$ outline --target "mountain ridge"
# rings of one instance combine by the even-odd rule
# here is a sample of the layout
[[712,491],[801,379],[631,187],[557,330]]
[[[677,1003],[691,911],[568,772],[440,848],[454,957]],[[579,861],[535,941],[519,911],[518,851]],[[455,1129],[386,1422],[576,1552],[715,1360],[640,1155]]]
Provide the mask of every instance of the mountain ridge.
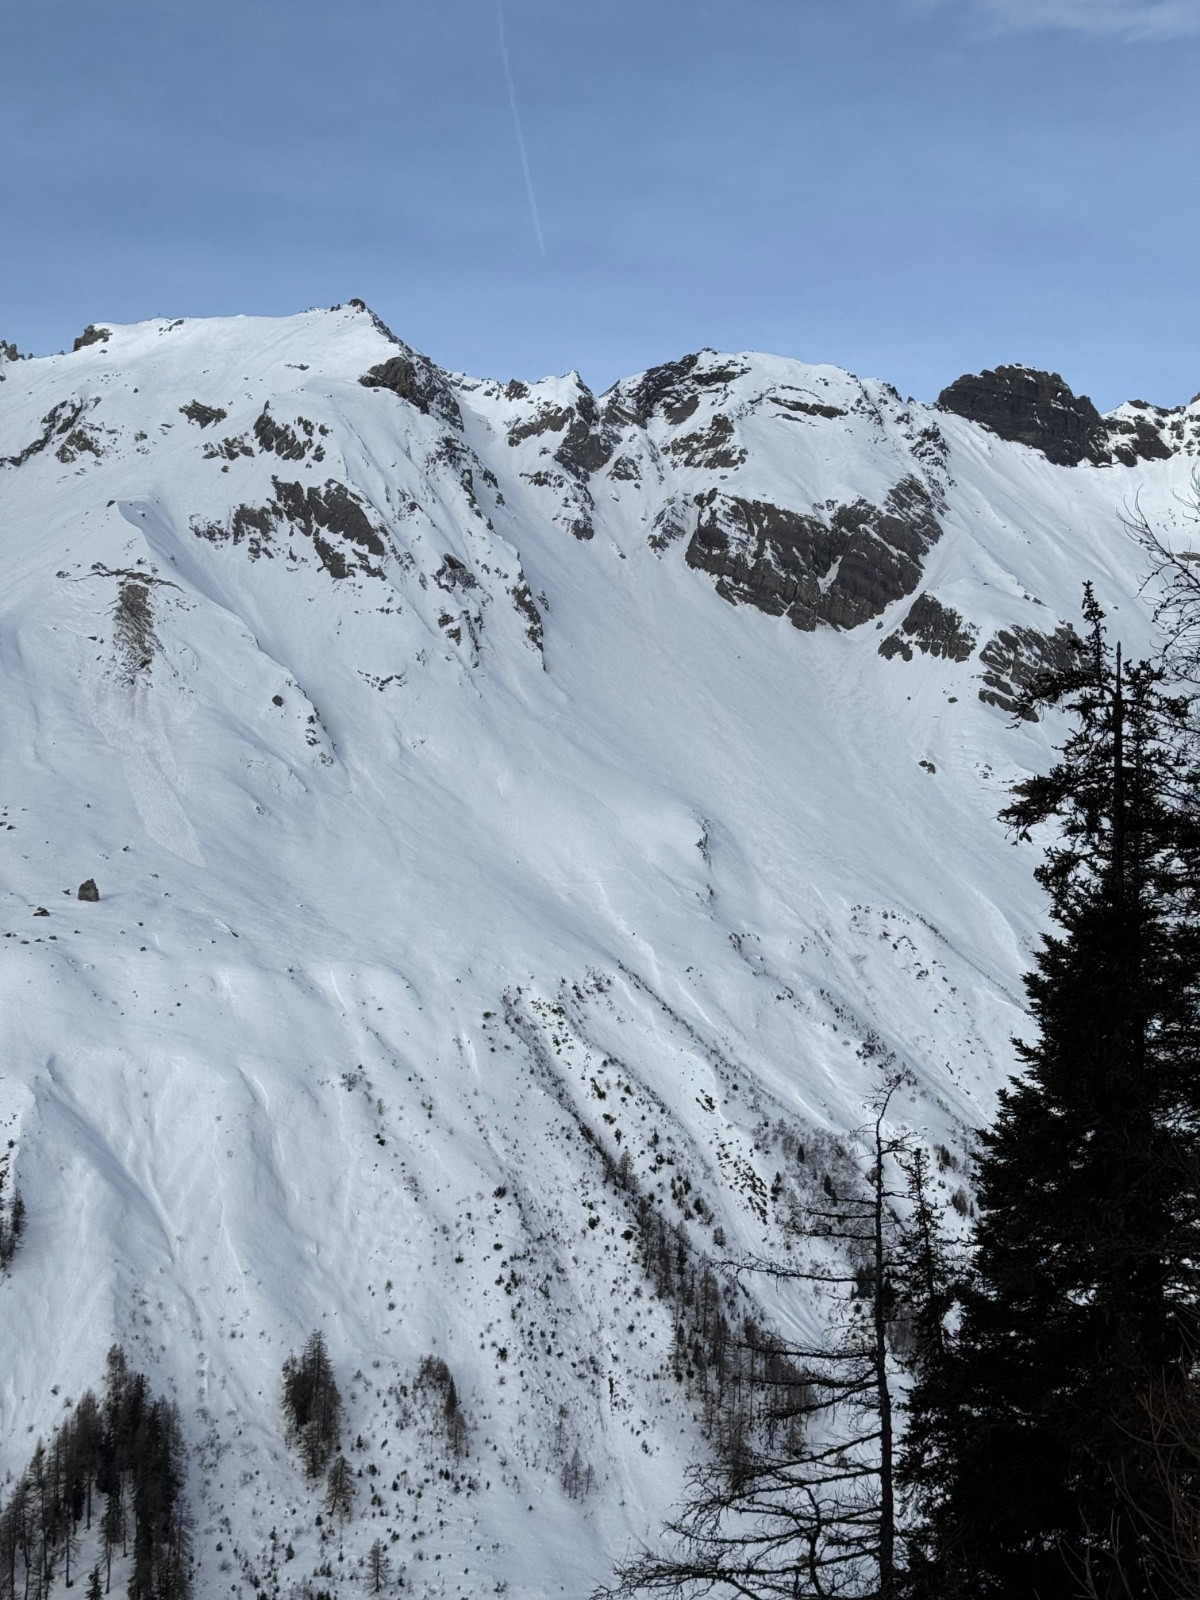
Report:
[[[360,1505],[344,1536],[347,1568],[386,1530],[414,1593],[584,1596],[633,1539],[652,1537],[693,1459],[712,1447],[712,1372],[678,1367],[677,1333],[691,1315],[647,1243],[661,1221],[698,1282],[715,1273],[731,1319],[749,1314],[786,1334],[813,1330],[821,1308],[777,1286],[746,1289],[720,1262],[795,1247],[789,1219],[844,1157],[881,1056],[912,1073],[898,1118],[947,1151],[946,1199],[960,1186],[970,1128],[985,1120],[1023,1019],[1020,977],[1043,921],[1029,847],[1014,847],[995,820],[1008,781],[1047,763],[1056,723],[1012,723],[1022,682],[1066,647],[1089,576],[1133,655],[1154,648],[1140,552],[1122,525],[1136,503],[1170,541],[1189,539],[1193,407],[1169,456],[1063,466],[952,411],[906,402],[886,384],[779,358],[702,352],[591,394],[575,375],[524,385],[445,374],[357,305],[285,319],[162,320],[98,334],[76,352],[0,367],[0,671],[3,675],[3,987],[11,1050],[0,1083],[0,1129],[29,1211],[7,1279],[0,1473],[15,1474],[118,1341],[182,1410],[201,1595],[288,1587],[336,1559],[279,1412],[282,1362],[320,1326],[343,1389]],[[452,1467],[414,1384],[426,1356],[448,1364],[470,1426],[466,1464]]]

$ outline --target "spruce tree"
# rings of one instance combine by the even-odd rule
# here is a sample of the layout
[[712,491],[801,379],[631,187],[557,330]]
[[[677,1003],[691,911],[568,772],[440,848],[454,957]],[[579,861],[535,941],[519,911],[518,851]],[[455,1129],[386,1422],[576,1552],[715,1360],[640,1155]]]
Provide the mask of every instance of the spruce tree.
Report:
[[1043,823],[1054,827],[1037,878],[1048,892],[1057,932],[1044,939],[1026,983],[1036,1037],[1016,1046],[1025,1071],[1001,1093],[997,1122],[981,1136],[973,1265],[956,1337],[922,1374],[911,1402],[910,1442],[904,1469],[924,1514],[924,1541],[913,1571],[935,1593],[1065,1600],[1086,1594],[1150,1600],[1155,1586],[1140,1547],[1141,1528],[1165,1513],[1144,1426],[1146,1397],[1162,1387],[1190,1386],[1200,1282],[1200,795],[1187,701],[1167,694],[1160,671],[1144,662],[1130,668],[1106,643],[1102,615],[1089,588],[1084,611],[1090,631],[1071,670],[1035,685],[1034,701],[1066,707],[1073,727],[1053,769],[1018,786],[1004,816],[1024,836]]

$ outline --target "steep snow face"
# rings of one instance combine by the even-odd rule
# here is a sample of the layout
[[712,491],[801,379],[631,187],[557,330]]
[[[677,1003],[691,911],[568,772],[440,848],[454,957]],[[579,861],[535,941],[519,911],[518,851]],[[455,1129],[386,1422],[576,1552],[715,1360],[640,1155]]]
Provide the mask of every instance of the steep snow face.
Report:
[[[821,1315],[803,1296],[730,1280],[719,1262],[789,1248],[788,1218],[837,1163],[836,1137],[858,1125],[885,1057],[912,1071],[897,1117],[958,1161],[1012,1063],[1009,1037],[1023,1026],[1021,976],[1042,920],[1030,847],[1014,847],[994,818],[1009,781],[1047,762],[1056,730],[1010,717],[1022,680],[1061,651],[1090,576],[1129,652],[1150,648],[1138,552],[1121,525],[1134,500],[1168,539],[1187,539],[1188,451],[1070,468],[868,380],[772,357],[705,352],[592,395],[577,377],[503,385],[444,374],[355,305],[286,319],[156,323],[104,329],[75,353],[0,368],[3,1002],[0,1130],[29,1218],[3,1297],[0,1472],[17,1473],[118,1343],[182,1408],[201,1596],[286,1587],[330,1563],[335,1588],[379,1536],[417,1594],[583,1596],[634,1539],[652,1536],[711,1431],[681,1283],[710,1271],[726,1313],[797,1333]],[[279,1368],[318,1327],[344,1392],[358,1511],[339,1542],[315,1522],[324,1502],[284,1440]],[[468,1422],[460,1456],[417,1375],[427,1355],[446,1361]],[[671,1271],[652,1258],[670,1224]]]

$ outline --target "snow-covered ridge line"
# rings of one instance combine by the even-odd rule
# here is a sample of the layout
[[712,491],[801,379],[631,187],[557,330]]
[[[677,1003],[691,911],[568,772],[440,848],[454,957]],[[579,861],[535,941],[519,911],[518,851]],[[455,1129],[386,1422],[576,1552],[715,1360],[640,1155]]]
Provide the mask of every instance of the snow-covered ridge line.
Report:
[[[883,1054],[910,1067],[915,1086],[897,1113],[961,1164],[966,1131],[985,1117],[1022,1022],[1020,977],[1042,918],[1031,858],[994,821],[1009,779],[1047,761],[1054,728],[1011,720],[1021,682],[1065,648],[1089,576],[1132,654],[1151,648],[1139,551],[1121,524],[1135,502],[1169,540],[1195,541],[1187,510],[1195,407],[1168,453],[1065,466],[965,415],[904,400],[886,384],[777,357],[702,352],[592,395],[576,376],[506,385],[444,373],[355,305],[290,318],[163,322],[108,328],[73,354],[0,364],[0,608],[3,1002],[9,1047],[0,1074],[0,1145],[28,1208],[20,1246],[1,1285],[0,1473],[18,1474],[118,1345],[180,1409],[202,1597],[311,1582],[335,1593],[380,1536],[416,1594],[585,1595],[632,1538],[651,1535],[712,1432],[715,1381],[677,1337],[712,1312],[803,1332],[820,1312],[804,1298],[737,1287],[720,1262],[787,1246],[793,1211],[837,1164]],[[281,1366],[319,1327],[338,1378],[358,1505],[340,1547],[285,1432]],[[462,1412],[466,1454],[452,1453],[419,1376],[446,1367]]]

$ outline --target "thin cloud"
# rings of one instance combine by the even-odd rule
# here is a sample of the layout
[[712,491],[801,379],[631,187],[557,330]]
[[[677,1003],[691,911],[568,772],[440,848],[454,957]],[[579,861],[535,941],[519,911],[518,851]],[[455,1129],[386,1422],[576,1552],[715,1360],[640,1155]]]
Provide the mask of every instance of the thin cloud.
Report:
[[[971,10],[997,31],[1019,31],[1057,29],[1143,42],[1159,42],[1200,35],[1200,0],[965,0]],[[962,8],[964,0],[932,0],[933,5],[954,3]]]

